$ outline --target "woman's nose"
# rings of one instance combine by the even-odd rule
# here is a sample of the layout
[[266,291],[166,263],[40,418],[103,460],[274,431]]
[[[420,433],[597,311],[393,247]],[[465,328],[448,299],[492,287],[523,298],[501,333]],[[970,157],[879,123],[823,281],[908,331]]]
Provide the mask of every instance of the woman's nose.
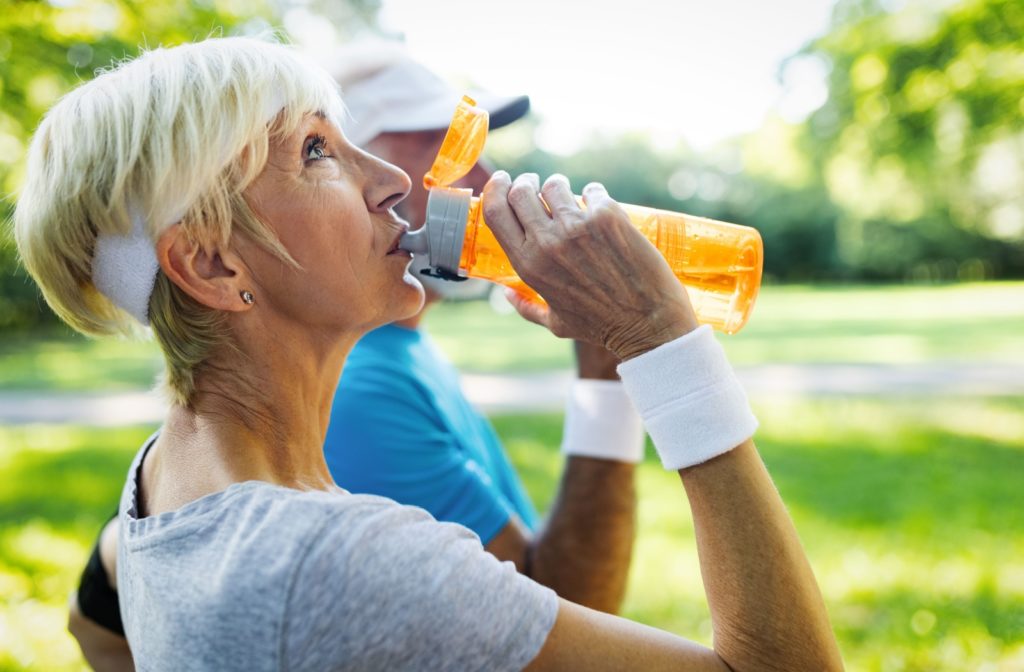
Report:
[[384,212],[401,202],[409,193],[412,184],[408,175],[399,168],[376,157],[366,155],[371,165],[367,171],[366,194],[366,200],[369,207],[372,211]]

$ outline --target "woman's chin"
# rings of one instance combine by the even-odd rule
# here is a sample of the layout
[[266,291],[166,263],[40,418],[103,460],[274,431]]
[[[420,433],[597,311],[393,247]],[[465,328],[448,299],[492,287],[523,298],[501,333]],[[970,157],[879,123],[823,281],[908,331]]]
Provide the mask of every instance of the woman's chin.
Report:
[[415,315],[422,311],[425,303],[425,291],[423,285],[414,276],[407,272],[404,276],[405,288],[400,299],[396,298],[395,303],[395,313],[402,313],[396,316],[393,321],[406,319]]

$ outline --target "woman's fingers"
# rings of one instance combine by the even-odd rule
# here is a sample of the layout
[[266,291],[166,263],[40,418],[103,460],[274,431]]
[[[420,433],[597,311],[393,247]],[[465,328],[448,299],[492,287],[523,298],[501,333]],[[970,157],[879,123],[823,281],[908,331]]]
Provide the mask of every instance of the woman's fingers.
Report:
[[504,171],[496,171],[487,182],[482,192],[482,207],[485,221],[494,234],[502,248],[511,255],[515,255],[525,240],[525,232],[521,223],[509,204],[509,194],[512,184],[509,174]]
[[585,219],[585,215],[576,198],[572,193],[569,181],[566,177],[560,174],[552,174],[545,182],[541,190],[541,194],[551,213],[554,220],[562,225],[572,236],[582,229]]
[[547,306],[535,303],[525,296],[512,288],[505,288],[505,297],[513,307],[524,319],[544,327],[549,327],[550,310]]
[[551,218],[540,196],[540,184],[538,175],[534,173],[525,173],[515,178],[508,193],[508,201],[518,218],[528,237],[535,239],[543,235],[550,226]]

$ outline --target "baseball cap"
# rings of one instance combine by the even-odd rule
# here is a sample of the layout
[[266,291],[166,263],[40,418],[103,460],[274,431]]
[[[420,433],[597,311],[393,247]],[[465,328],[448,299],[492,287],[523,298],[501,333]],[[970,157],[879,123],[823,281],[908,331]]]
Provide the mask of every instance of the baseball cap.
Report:
[[383,132],[405,132],[446,129],[462,95],[467,93],[490,115],[489,128],[495,129],[513,122],[526,114],[531,104],[527,95],[500,95],[478,89],[463,91],[454,88],[433,72],[412,58],[401,44],[393,42],[361,42],[336,52],[327,67],[341,86],[344,103],[349,113],[342,123],[344,133],[353,144],[363,145]]

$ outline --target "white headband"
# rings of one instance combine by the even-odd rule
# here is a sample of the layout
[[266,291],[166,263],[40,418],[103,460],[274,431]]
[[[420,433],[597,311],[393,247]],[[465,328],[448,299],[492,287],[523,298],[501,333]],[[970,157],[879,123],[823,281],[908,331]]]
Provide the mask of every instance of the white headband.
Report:
[[[96,289],[112,302],[133,316],[144,326],[149,326],[148,308],[159,266],[153,241],[147,232],[144,218],[138,207],[128,206],[133,228],[129,235],[101,234],[97,237],[92,262],[92,280]],[[265,106],[266,123],[270,123],[284,106],[281,93],[275,92]],[[168,226],[181,220],[187,211],[183,209],[157,230],[162,231]]]
[[159,266],[153,243],[146,231],[143,219],[137,209],[131,207],[132,230],[129,235],[102,234],[97,237],[92,264],[92,278],[95,288],[116,305],[134,316],[142,325],[149,326],[148,307]]

